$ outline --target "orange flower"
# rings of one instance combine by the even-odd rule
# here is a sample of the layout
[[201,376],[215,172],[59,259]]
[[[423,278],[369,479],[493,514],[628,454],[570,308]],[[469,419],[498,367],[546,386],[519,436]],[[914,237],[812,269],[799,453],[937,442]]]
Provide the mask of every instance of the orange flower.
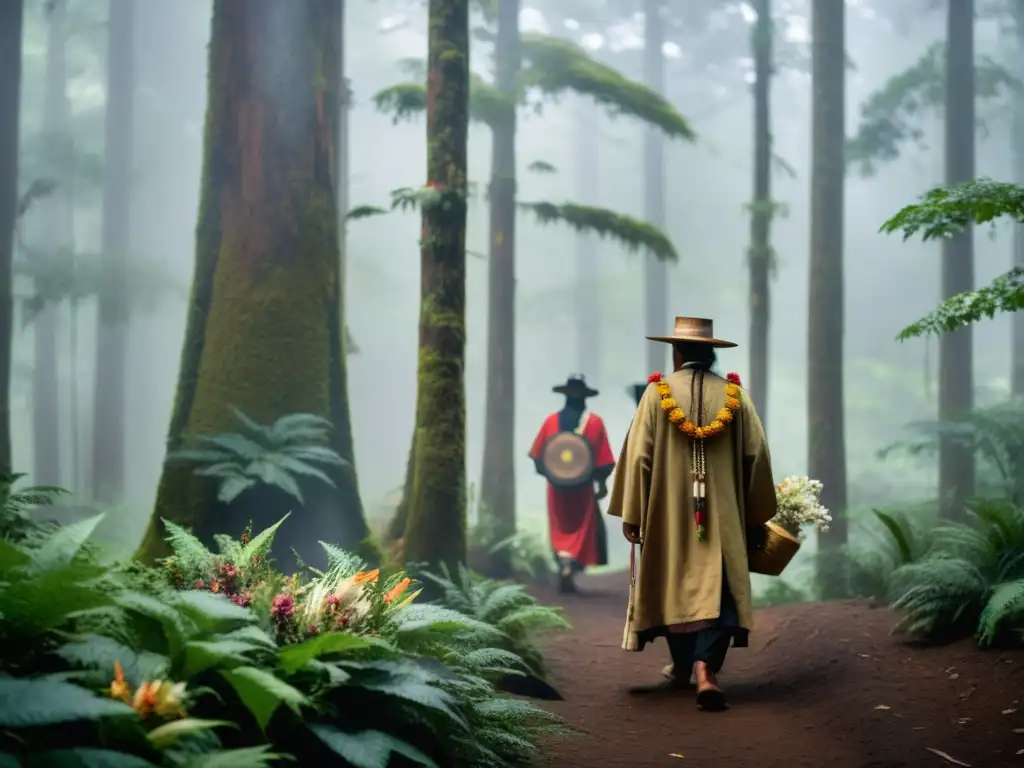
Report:
[[362,571],[355,574],[352,580],[353,585],[369,584],[376,583],[379,577],[379,569],[375,569],[370,571]]
[[666,411],[671,411],[679,406],[677,402],[674,398],[668,397],[662,399],[660,404],[662,409]]
[[129,703],[131,696],[131,691],[125,680],[124,672],[121,664],[115,661],[114,666],[114,679],[111,684],[109,691],[110,697],[124,701],[125,703]]
[[685,415],[683,411],[678,408],[674,408],[669,414],[669,418],[670,422],[677,424],[685,420]]
[[402,594],[410,584],[412,580],[408,577],[405,577],[384,595],[383,599],[385,603],[390,603]]

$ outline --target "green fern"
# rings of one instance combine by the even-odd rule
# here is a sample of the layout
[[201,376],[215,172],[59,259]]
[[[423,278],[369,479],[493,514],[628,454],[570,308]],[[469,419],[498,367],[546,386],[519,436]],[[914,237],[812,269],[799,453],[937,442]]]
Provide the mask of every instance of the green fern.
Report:
[[979,644],[989,646],[1003,628],[1024,629],[1024,578],[995,585],[980,617],[977,633]]
[[183,448],[168,453],[168,461],[188,462],[198,466],[194,473],[217,481],[219,501],[229,504],[248,490],[261,486],[277,487],[302,504],[303,500],[300,479],[308,478],[335,488],[336,482],[321,466],[329,469],[350,466],[329,444],[331,423],[321,417],[309,414],[288,414],[269,425],[259,424],[235,408],[233,412],[244,432],[194,437]]
[[542,605],[521,585],[473,576],[466,568],[461,566],[454,575],[444,566],[439,574],[424,574],[423,578],[433,583],[438,590],[440,603],[467,616],[495,627],[505,636],[504,647],[524,660],[534,674],[542,678],[546,673],[543,656],[535,642],[541,637],[551,632],[572,629],[561,608]]

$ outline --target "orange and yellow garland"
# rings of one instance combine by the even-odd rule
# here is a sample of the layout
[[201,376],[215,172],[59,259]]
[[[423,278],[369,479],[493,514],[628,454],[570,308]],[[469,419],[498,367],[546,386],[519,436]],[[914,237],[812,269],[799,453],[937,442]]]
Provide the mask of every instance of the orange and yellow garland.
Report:
[[725,388],[725,404],[717,413],[714,419],[707,426],[698,426],[688,419],[676,400],[672,396],[670,387],[660,374],[655,374],[650,377],[650,382],[656,384],[662,410],[666,412],[670,421],[684,434],[690,437],[702,440],[712,438],[724,432],[728,424],[733,421],[735,412],[741,408],[740,393],[740,386],[732,380],[731,374]]

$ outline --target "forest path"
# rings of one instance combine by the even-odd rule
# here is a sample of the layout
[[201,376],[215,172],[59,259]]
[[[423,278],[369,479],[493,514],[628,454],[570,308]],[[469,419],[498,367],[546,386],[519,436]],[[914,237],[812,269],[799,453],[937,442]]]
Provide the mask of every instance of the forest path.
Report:
[[640,654],[620,650],[627,595],[625,574],[603,574],[579,579],[580,595],[543,597],[565,607],[574,629],[551,640],[547,654],[555,683],[566,700],[549,705],[580,735],[551,742],[541,763],[558,768],[653,768],[663,766],[711,768],[901,768],[960,766],[979,768],[1024,765],[1024,651],[978,651],[970,641],[934,648],[911,647],[890,637],[891,613],[859,602],[801,604],[758,610],[749,648],[731,650],[720,679],[732,707],[722,714],[697,711],[692,691],[634,696],[626,692],[630,685],[656,682],[668,659],[667,646],[660,639]]

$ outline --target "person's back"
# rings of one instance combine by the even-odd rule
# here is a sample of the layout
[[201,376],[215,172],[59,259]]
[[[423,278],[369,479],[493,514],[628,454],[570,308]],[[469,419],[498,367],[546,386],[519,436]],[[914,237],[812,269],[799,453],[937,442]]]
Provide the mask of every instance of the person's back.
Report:
[[[749,530],[758,528],[775,514],[775,492],[768,449],[757,412],[738,384],[713,374],[714,347],[735,346],[712,336],[711,321],[678,317],[676,335],[654,339],[673,343],[676,371],[668,376],[654,375],[640,402],[619,462],[608,513],[622,518],[624,535],[634,544],[642,543],[631,609],[629,650],[639,650],[656,637],[667,636],[676,672],[669,685],[681,686],[689,679],[689,668],[696,662],[699,704],[712,710],[725,707],[715,676],[724,661],[729,644],[745,646],[752,623],[752,603],[747,558]],[[686,330],[695,323],[702,332]]]
[[[607,495],[606,482],[615,464],[603,420],[586,408],[586,400],[600,394],[587,385],[582,375],[568,377],[566,384],[553,387],[554,392],[565,395],[566,401],[562,409],[549,415],[541,425],[530,452],[537,472],[548,480],[549,534],[553,553],[559,569],[561,591],[574,592],[574,575],[588,566],[607,564],[607,546],[604,525],[597,502]],[[577,484],[555,484],[560,479],[555,474],[564,467],[569,475],[583,472]],[[553,440],[566,433],[578,435],[582,440],[564,440],[556,445]],[[560,466],[551,467],[553,448],[558,448]]]

